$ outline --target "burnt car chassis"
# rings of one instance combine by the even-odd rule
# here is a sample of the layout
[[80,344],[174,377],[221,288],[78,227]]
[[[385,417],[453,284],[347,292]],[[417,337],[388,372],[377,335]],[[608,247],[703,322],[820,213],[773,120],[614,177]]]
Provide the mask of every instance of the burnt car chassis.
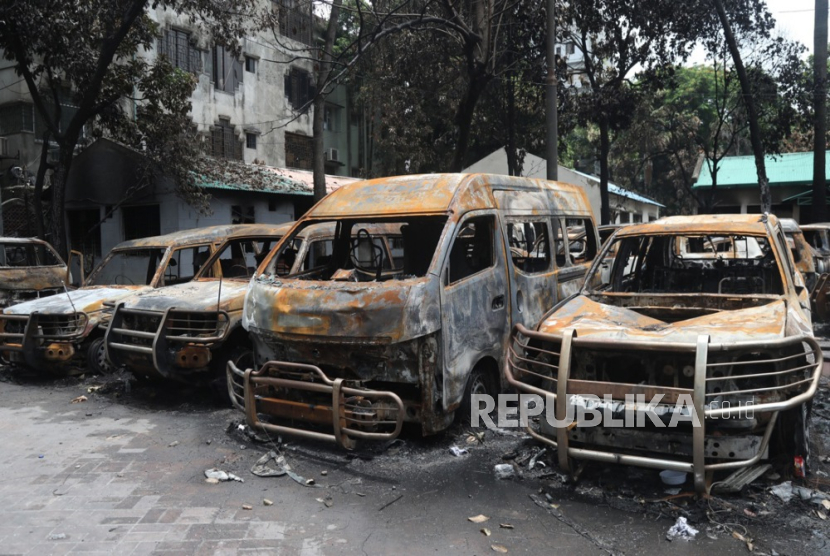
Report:
[[[576,330],[568,329],[560,336],[535,332],[518,324],[514,329],[515,344],[511,345],[505,365],[505,375],[508,383],[523,393],[535,394],[554,404],[556,419],[565,423],[567,406],[573,395],[611,395],[614,400],[624,399],[626,395],[642,395],[647,399],[662,393],[664,403],[675,403],[683,394],[691,397],[694,416],[701,426],[692,426],[691,439],[688,431],[669,434],[646,429],[641,432],[619,429],[620,435],[607,434],[608,428],[592,435],[589,429],[581,430],[576,422],[566,426],[551,426],[543,418],[539,432],[527,423],[527,432],[536,439],[556,449],[559,466],[566,472],[576,473],[577,468],[573,460],[589,460],[692,473],[696,491],[707,493],[707,475],[715,472],[735,470],[753,465],[766,457],[779,413],[804,405],[811,400],[818,386],[823,362],[822,352],[817,342],[810,336],[798,336],[762,342],[746,341],[711,343],[708,335],[698,335],[696,343],[656,342],[579,338]],[[571,370],[575,355],[579,356],[585,350],[636,351],[655,358],[664,353],[688,358],[694,364],[684,367],[684,374],[691,372],[692,388],[687,388],[572,379]],[[747,406],[730,406],[712,403],[712,398],[724,397],[760,396],[762,400],[751,407],[759,426],[749,435],[733,434],[715,427],[719,420],[746,416]],[[773,365],[774,371],[735,374],[728,372],[746,366]],[[774,351],[792,353],[779,357],[741,359],[740,355]],[[768,385],[759,387],[751,381],[763,380]],[[723,390],[724,382],[731,389]]]

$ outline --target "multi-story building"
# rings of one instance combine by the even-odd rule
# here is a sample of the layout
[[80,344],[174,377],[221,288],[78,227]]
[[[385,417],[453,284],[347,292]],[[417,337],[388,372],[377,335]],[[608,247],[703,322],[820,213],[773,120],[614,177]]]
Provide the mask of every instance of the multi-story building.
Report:
[[[134,166],[136,154],[109,144],[88,151],[72,171],[67,188],[68,235],[70,239],[83,237],[82,230],[97,229],[104,239],[91,241],[97,256],[110,245],[136,233],[127,213],[143,214],[141,234],[152,235],[195,225],[242,221],[282,221],[298,217],[310,204],[311,178],[312,158],[312,121],[315,78],[309,48],[317,44],[319,33],[311,2],[298,3],[294,0],[259,0],[261,10],[274,9],[276,29],[253,29],[242,42],[240,58],[204,34],[190,18],[163,8],[149,8],[148,13],[161,30],[155,47],[137,54],[150,60],[164,54],[177,67],[194,74],[198,80],[192,96],[192,120],[206,152],[230,169],[227,183],[205,182],[205,186],[211,193],[213,214],[205,217],[176,199],[169,184],[156,184],[125,200],[131,190],[130,171],[118,171]],[[32,234],[25,224],[31,221],[26,182],[31,183],[40,161],[42,126],[25,83],[15,75],[13,62],[0,59],[0,169],[5,197],[18,194],[21,200],[5,208],[6,233]],[[344,86],[327,96],[324,124],[328,173],[343,176],[356,175],[361,167],[358,151],[349,140],[358,137]],[[73,115],[73,106],[67,93],[62,113],[67,122]]]

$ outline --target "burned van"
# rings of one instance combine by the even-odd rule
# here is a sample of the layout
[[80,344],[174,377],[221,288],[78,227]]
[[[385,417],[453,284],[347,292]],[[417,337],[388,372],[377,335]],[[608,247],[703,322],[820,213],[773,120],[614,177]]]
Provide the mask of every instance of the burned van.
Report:
[[[163,378],[185,382],[224,376],[224,360],[243,360],[250,351],[248,336],[239,324],[247,285],[259,264],[292,226],[291,222],[279,225],[246,225],[228,236],[190,282],[138,293],[118,302],[105,336],[105,342],[108,361],[116,368],[124,367],[136,375]],[[217,353],[225,358],[217,370]]]
[[110,368],[106,360],[103,335],[116,301],[145,290],[189,282],[215,249],[216,245],[238,230],[239,226],[223,225],[182,231],[160,236],[127,241],[117,245],[91,273],[82,287],[76,290],[7,307],[0,316],[0,352],[13,363],[20,363],[37,370],[61,374],[87,364],[96,372],[107,372]]
[[[795,267],[787,240],[775,215],[703,215],[671,217],[619,229],[604,247],[579,294],[553,308],[535,327],[517,323],[504,370],[507,381],[521,392],[544,402],[545,407],[532,403],[540,425],[527,421],[532,436],[555,448],[561,469],[575,473],[582,459],[691,473],[697,490],[706,492],[713,473],[747,468],[771,458],[791,470],[796,460],[809,460],[808,424],[811,400],[817,388],[823,361],[822,351],[813,337],[807,288]],[[617,253],[606,278],[600,264],[608,251]]]
[[[48,296],[65,291],[64,287],[73,288],[73,277],[67,265],[49,243],[33,238],[16,238],[2,237],[0,241],[0,309],[29,300]],[[83,282],[80,269],[75,276],[77,280],[76,286]],[[70,256],[70,261],[77,256],[80,261],[80,253],[73,251]]]
[[[575,186],[542,180],[483,174],[440,174],[387,178],[348,184],[323,199],[304,217],[257,270],[245,299],[243,325],[250,333],[254,349],[254,369],[243,370],[228,362],[229,380],[242,375],[246,416],[252,426],[275,432],[328,440],[350,449],[358,439],[390,439],[398,435],[404,421],[420,424],[425,435],[447,428],[458,411],[469,413],[471,393],[495,393],[501,389],[500,373],[510,329],[514,323],[534,324],[560,299],[577,292],[599,245],[591,210],[584,192]],[[294,241],[307,227],[331,222],[337,227],[330,250],[322,251],[301,268],[283,274],[294,254]],[[379,224],[388,227],[383,239],[370,230]],[[580,246],[568,244],[581,231]]]

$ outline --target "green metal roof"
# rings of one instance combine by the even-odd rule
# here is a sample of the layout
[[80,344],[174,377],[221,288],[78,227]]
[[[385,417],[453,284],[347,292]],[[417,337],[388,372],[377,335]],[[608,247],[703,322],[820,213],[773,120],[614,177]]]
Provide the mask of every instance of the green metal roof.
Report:
[[[789,153],[776,156],[769,155],[765,157],[766,170],[769,181],[770,187],[793,186],[811,186],[813,173],[813,152],[803,152],[799,153]],[[723,188],[727,189],[757,187],[758,184],[754,156],[729,156],[720,161],[717,173],[717,189]],[[693,188],[712,188],[712,180],[709,165],[704,160],[700,174]],[[826,156],[826,174],[830,177],[830,156]]]

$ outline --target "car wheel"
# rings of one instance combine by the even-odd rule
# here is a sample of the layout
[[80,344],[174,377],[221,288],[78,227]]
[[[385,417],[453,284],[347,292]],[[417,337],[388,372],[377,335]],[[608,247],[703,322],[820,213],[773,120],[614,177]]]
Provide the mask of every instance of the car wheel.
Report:
[[104,337],[99,337],[92,341],[87,351],[87,361],[89,368],[98,374],[109,374],[113,372],[113,367],[107,359],[106,356],[105,341]]
[[[487,395],[495,397],[498,393],[497,383],[493,374],[479,366],[474,369],[469,376],[461,404],[458,410],[457,416],[460,423],[467,425],[471,425],[471,417],[474,406],[472,396],[475,395]],[[489,414],[493,415],[494,411]],[[479,423],[481,426],[481,419]]]

